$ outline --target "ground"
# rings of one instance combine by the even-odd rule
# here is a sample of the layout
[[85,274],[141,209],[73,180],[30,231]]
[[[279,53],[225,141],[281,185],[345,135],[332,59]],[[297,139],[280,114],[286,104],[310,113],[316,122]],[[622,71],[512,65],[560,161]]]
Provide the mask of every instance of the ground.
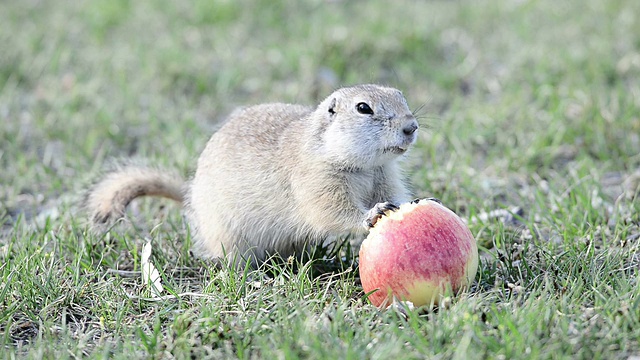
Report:
[[[640,356],[640,6],[634,0],[496,1],[234,1],[99,0],[80,2],[26,0],[0,2],[0,342],[6,357],[40,358],[111,357],[242,358],[626,358]],[[404,164],[416,197],[434,196],[466,219],[480,246],[481,265],[472,290],[452,298],[448,306],[432,312],[377,310],[363,298],[353,247],[319,249],[315,260],[298,265],[282,264],[252,272],[220,270],[190,254],[191,237],[179,207],[164,201],[140,201],[131,206],[127,222],[104,234],[92,234],[78,202],[84,190],[113,159],[134,158],[190,176],[200,151],[221,120],[237,106],[273,101],[315,104],[338,86],[374,82],[401,88],[421,122],[420,139]],[[160,273],[165,292],[178,298],[155,301],[140,276],[142,246],[150,240],[153,248],[151,260]],[[491,210],[520,208],[523,214],[510,221],[478,216]]]

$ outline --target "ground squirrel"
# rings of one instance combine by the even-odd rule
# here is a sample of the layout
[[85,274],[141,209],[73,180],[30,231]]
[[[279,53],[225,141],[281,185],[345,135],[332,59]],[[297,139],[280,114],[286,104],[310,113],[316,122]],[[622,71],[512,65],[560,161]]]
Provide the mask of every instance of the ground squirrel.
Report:
[[129,202],[139,196],[154,195],[170,198],[183,204],[195,238],[196,253],[211,258],[226,258],[239,264],[249,261],[255,265],[273,253],[285,257],[299,253],[306,244],[317,242],[332,235],[363,231],[372,226],[383,212],[411,199],[397,162],[416,140],[418,124],[400,90],[376,85],[358,85],[337,90],[314,108],[298,105],[276,103],[259,105],[238,109],[229,116],[228,120],[210,139],[198,161],[194,178],[189,183],[162,170],[145,167],[125,166],[108,174],[88,191],[85,204],[95,225],[105,224],[122,217]]

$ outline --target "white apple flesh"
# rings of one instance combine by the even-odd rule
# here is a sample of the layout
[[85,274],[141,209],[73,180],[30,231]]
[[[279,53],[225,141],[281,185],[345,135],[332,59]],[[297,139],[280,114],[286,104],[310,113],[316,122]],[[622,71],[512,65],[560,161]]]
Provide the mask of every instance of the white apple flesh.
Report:
[[365,294],[373,291],[368,298],[374,306],[383,307],[390,305],[394,299],[412,302],[414,306],[437,305],[442,298],[469,286],[475,278],[478,266],[478,252],[475,239],[462,219],[450,210],[436,201],[425,199],[415,203],[402,204],[398,210],[390,212],[380,218],[372,229],[360,248],[359,259],[360,276]]

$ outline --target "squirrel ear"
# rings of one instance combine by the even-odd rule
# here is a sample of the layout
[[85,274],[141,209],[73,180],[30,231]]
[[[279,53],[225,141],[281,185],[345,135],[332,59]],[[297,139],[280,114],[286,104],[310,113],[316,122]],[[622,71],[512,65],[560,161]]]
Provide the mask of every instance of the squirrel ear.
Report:
[[333,98],[330,103],[328,110],[328,111],[332,116],[336,114],[335,110],[336,104],[336,98]]

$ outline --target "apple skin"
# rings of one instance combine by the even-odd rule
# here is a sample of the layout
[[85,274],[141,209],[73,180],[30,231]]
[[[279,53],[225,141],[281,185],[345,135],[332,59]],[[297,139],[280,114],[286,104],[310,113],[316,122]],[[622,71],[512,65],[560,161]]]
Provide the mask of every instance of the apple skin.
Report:
[[474,279],[478,269],[478,252],[475,238],[461,218],[437,201],[424,199],[417,202],[402,204],[398,210],[389,212],[378,220],[361,246],[359,254],[359,265],[361,281],[365,294],[377,290],[368,296],[372,304],[378,307],[384,307],[391,304],[394,297],[399,300],[412,302],[414,306],[437,305],[443,297],[469,286]]

